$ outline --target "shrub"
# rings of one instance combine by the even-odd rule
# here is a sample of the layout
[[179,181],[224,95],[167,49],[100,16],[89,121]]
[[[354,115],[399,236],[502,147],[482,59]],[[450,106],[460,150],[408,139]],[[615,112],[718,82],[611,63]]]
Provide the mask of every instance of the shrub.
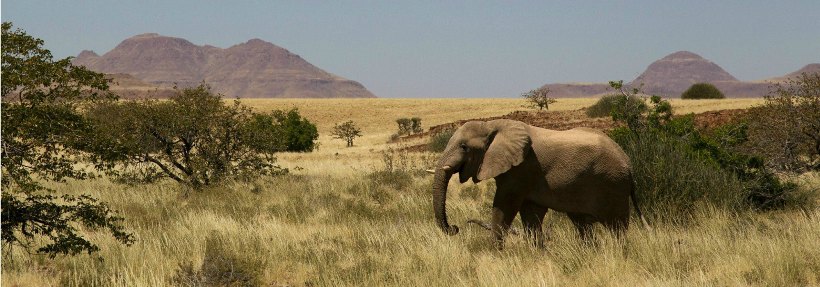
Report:
[[410,119],[411,121],[411,132],[414,134],[423,132],[423,129],[421,123],[421,118],[417,117],[414,117]]
[[699,204],[712,204],[718,207],[731,209],[740,207],[743,201],[742,184],[734,175],[722,169],[714,163],[704,159],[690,150],[686,143],[673,136],[663,133],[647,132],[639,134],[633,133],[624,128],[613,130],[613,137],[630,157],[637,196],[642,207],[648,215],[666,221],[685,221],[695,206]]
[[795,79],[791,79],[784,83],[775,85],[766,97],[765,103],[761,106],[751,109],[748,115],[749,131],[749,141],[743,148],[749,152],[768,158],[767,166],[779,171],[798,173],[809,170],[820,170],[820,73],[809,74],[805,73]]
[[432,152],[443,152],[447,145],[450,139],[455,131],[454,129],[445,129],[432,135],[428,143],[428,150]]
[[[638,196],[646,201],[650,210],[655,210],[673,220],[680,218],[685,219],[693,204],[700,202],[708,203],[723,208],[733,209],[750,206],[759,209],[781,208],[790,205],[805,205],[811,203],[797,193],[795,184],[782,182],[769,171],[763,168],[761,158],[739,152],[736,147],[748,139],[745,123],[736,123],[717,128],[710,134],[703,134],[695,128],[693,114],[673,119],[671,105],[656,95],[650,98],[651,108],[644,112],[629,108],[614,109],[612,115],[615,121],[626,122],[628,126],[615,129],[610,135],[625,151],[631,158]],[[638,93],[621,90],[622,94],[627,97]],[[620,88],[619,82],[611,82],[615,88]]]
[[421,118],[414,117],[412,118],[401,118],[396,120],[398,127],[398,135],[406,135],[418,133],[422,132],[423,130],[421,126]]
[[605,117],[609,117],[615,109],[626,105],[636,107],[641,112],[646,111],[646,105],[643,99],[637,96],[629,96],[615,94],[611,95],[607,95],[603,96],[594,104],[586,109],[586,115],[593,118]]
[[547,88],[540,88],[532,90],[521,95],[526,101],[525,107],[537,108],[540,110],[549,109],[549,105],[558,101],[554,98],[548,96],[550,90]]
[[696,83],[691,86],[685,91],[681,95],[681,99],[724,99],[725,97],[723,93],[713,85],[709,83]]
[[412,125],[411,119],[407,118],[401,118],[396,120],[396,122],[398,126],[398,134],[401,135],[406,135],[410,134],[412,129],[411,125]]
[[231,105],[226,105],[218,94],[214,94],[206,84],[191,88],[176,89],[175,94],[168,101],[149,100],[102,104],[94,107],[87,113],[94,125],[94,135],[86,148],[94,154],[95,163],[117,179],[149,182],[163,178],[170,178],[178,182],[197,188],[218,183],[228,179],[249,179],[262,175],[280,174],[287,171],[276,166],[273,153],[287,149],[286,131],[271,123],[271,116],[254,114],[236,101]]

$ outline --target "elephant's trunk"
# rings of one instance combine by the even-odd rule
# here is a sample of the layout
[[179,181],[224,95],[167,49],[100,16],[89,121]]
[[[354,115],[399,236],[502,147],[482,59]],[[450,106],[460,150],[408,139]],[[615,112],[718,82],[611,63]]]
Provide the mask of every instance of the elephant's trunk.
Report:
[[433,204],[436,221],[440,228],[448,235],[456,235],[459,231],[458,227],[454,225],[449,225],[446,213],[446,197],[449,180],[453,174],[453,172],[449,170],[449,166],[441,167],[436,169],[433,184]]

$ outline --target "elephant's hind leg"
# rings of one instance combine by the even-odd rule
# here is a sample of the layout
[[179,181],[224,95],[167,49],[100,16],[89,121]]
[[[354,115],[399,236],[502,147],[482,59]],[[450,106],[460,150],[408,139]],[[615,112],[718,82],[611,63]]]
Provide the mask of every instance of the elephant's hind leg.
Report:
[[593,224],[595,221],[593,217],[589,215],[585,214],[577,213],[567,213],[568,216],[578,231],[581,239],[586,243],[592,243],[593,237]]
[[616,216],[602,222],[603,225],[608,229],[613,232],[616,236],[621,237],[625,234],[628,228],[629,224],[629,218],[628,214],[626,215]]
[[542,231],[542,226],[543,220],[548,210],[548,208],[541,206],[529,201],[525,201],[522,205],[520,212],[522,222],[525,228],[525,233],[532,242],[533,245],[539,248],[544,248],[544,235]]

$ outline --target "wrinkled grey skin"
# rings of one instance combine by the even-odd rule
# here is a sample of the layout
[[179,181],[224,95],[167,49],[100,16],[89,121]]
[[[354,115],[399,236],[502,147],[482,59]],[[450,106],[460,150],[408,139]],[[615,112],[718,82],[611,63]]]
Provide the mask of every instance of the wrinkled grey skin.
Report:
[[495,120],[487,122],[473,121],[464,124],[453,134],[434,171],[433,194],[433,206],[437,224],[446,234],[455,235],[459,230],[457,226],[449,224],[446,213],[446,196],[449,179],[457,173],[461,184],[472,178],[474,183],[494,177],[497,185],[490,225],[476,222],[491,229],[496,244],[500,248],[503,243],[503,236],[508,230],[515,216],[520,213],[525,232],[537,246],[542,246],[543,242],[541,227],[546,212],[550,209],[566,213],[585,241],[590,235],[591,224],[598,222],[614,231],[623,232],[629,225],[629,200],[631,196],[636,208],[630,164],[628,157],[618,145],[603,133],[593,129],[579,128],[566,131],[554,131],[531,126],[513,120]]

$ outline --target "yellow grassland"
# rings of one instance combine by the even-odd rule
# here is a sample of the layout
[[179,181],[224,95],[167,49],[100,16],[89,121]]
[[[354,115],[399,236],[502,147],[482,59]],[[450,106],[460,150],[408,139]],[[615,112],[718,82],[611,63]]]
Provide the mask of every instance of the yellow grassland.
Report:
[[[191,191],[169,182],[138,186],[118,185],[104,179],[51,184],[55,189],[72,194],[87,193],[108,203],[125,217],[127,226],[139,240],[129,248],[118,244],[105,234],[86,230],[87,236],[102,247],[98,254],[50,258],[3,246],[2,286],[174,286],[184,274],[181,267],[187,265],[214,278],[250,273],[258,279],[252,283],[267,286],[820,286],[820,210],[761,212],[731,212],[700,206],[691,225],[654,225],[650,231],[635,223],[621,239],[599,229],[597,245],[581,244],[573,227],[564,215],[550,212],[543,227],[548,231],[547,249],[532,248],[520,235],[509,235],[502,251],[494,249],[485,230],[462,225],[468,218],[487,218],[494,193],[492,180],[474,185],[451,182],[447,208],[452,222],[463,227],[458,236],[445,236],[433,223],[430,193],[431,178],[420,171],[435,161],[435,154],[387,154],[397,168],[409,170],[411,175],[406,183],[372,173],[384,168],[385,150],[396,147],[385,143],[395,129],[395,118],[419,116],[426,127],[459,119],[500,115],[521,109],[521,99],[410,99],[310,100],[243,100],[259,111],[297,107],[302,114],[319,125],[321,148],[313,153],[286,153],[279,157],[280,163],[293,169],[293,174]],[[744,108],[758,104],[761,100],[714,100],[706,101],[672,101],[678,111],[700,111],[729,108]],[[360,124],[365,135],[353,148],[344,148],[344,142],[326,136],[333,124],[350,119]],[[560,99],[551,109],[574,109],[592,104],[594,99]],[[820,174],[800,177],[802,186],[816,189],[820,184]],[[219,252],[205,247],[208,240],[218,242]],[[202,269],[203,262],[224,267]]]

